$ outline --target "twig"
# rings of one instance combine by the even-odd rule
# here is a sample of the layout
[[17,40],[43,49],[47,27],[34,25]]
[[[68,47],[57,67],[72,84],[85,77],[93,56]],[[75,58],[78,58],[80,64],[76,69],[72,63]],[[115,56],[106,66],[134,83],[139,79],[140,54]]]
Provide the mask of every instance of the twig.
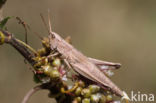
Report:
[[[20,53],[21,53],[30,64],[33,65],[35,64],[35,60],[34,62],[33,57],[35,57],[36,53],[35,51],[35,54],[33,49],[30,49],[31,47],[23,42],[15,38],[12,33],[10,33],[6,31],[0,30],[0,32],[2,32],[3,33],[5,37],[4,42],[11,45]],[[0,36],[0,41],[2,39]]]
[[27,102],[32,95],[36,92],[42,89],[42,85],[39,85],[35,87],[30,90],[29,91],[24,97],[24,98],[21,103],[27,103]]

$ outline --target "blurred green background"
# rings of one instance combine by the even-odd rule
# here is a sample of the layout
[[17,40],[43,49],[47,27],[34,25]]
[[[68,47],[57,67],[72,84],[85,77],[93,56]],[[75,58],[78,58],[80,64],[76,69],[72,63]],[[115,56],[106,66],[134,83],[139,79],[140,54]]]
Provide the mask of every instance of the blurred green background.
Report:
[[[115,75],[111,78],[121,89],[125,91],[130,95],[132,89],[136,94],[139,90],[142,93],[150,94],[148,93],[156,94],[156,54],[156,1],[154,0],[8,0],[3,9],[3,16],[18,16],[22,18],[26,23],[30,25],[33,31],[40,33],[43,37],[48,35],[42,22],[40,17],[40,13],[44,14],[46,18],[49,8],[52,20],[52,27],[54,31],[58,33],[63,37],[70,35],[72,38],[73,45],[83,53],[88,56],[104,60],[115,62],[119,62],[122,64],[122,68],[116,71],[115,70]],[[24,58],[13,48],[9,45],[0,45],[0,103],[20,103],[27,91],[31,88],[36,85],[33,81],[32,73],[27,67],[24,63]],[[24,41],[24,30],[22,26],[18,24],[16,20],[14,18],[8,22],[8,30],[16,35],[15,36],[20,39]],[[29,103],[52,103],[53,99],[49,99],[47,96],[48,92],[46,91],[39,91],[30,99]],[[28,38],[29,44],[36,49],[40,48],[41,46],[40,40],[33,33],[29,33]]]

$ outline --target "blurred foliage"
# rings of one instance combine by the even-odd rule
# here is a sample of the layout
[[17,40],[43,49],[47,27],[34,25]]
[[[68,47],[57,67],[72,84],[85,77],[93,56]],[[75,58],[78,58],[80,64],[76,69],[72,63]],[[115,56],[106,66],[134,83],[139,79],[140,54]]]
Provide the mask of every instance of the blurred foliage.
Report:
[[0,0],[0,4],[4,4],[6,1],[7,0]]
[[7,17],[3,19],[0,23],[0,29],[4,29],[6,24],[11,17]]
[[[64,37],[70,35],[72,38],[72,42],[75,47],[86,55],[100,59],[109,61],[118,62],[122,63],[122,68],[116,71],[114,76],[111,78],[119,87],[128,92],[129,96],[131,90],[138,91],[142,93],[156,93],[156,84],[155,80],[156,76],[156,64],[155,66],[156,56],[155,54],[156,50],[156,28],[155,30],[156,24],[156,5],[155,7],[156,1],[154,0],[110,0],[78,0],[76,1],[70,0],[8,0],[4,7],[4,16],[18,16],[22,18],[26,23],[30,25],[33,31],[37,32],[43,36],[47,36],[47,32],[41,21],[39,14],[42,13],[46,15],[49,8],[51,14],[52,22],[52,29]],[[23,57],[16,51],[8,45],[0,46],[0,71],[0,102],[7,103],[19,103],[22,99],[27,91],[33,86],[34,86],[32,74],[23,61]],[[24,41],[24,29],[14,20],[10,20],[7,25],[9,31],[11,31],[16,34],[16,37]],[[47,97],[47,91],[42,91],[33,96],[30,102],[34,103],[41,102],[51,102],[52,100]],[[31,45],[35,48],[39,48],[41,45],[40,41],[33,33],[29,32],[28,40]]]
[[0,0],[0,8],[4,5],[7,0]]

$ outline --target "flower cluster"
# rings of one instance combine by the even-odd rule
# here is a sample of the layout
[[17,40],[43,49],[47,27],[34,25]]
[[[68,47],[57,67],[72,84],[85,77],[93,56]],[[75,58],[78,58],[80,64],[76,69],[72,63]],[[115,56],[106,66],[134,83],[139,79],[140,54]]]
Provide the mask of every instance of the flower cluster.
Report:
[[67,103],[120,103],[120,101],[117,101],[119,102],[113,100],[113,94],[112,94],[107,90],[102,89],[101,87],[95,84],[89,82],[85,79],[81,79],[81,77],[77,74],[74,72],[69,69],[71,69],[66,62],[62,59],[60,54],[56,51],[52,51],[50,48],[49,42],[46,38],[42,40],[43,48],[38,50],[38,53],[34,59],[36,62],[33,67],[34,67],[34,77],[36,82],[39,82],[43,84],[50,83],[54,86],[56,86],[56,91],[58,92],[53,92],[54,90],[51,89],[51,91],[49,95],[49,97],[53,97],[61,103],[66,103],[65,101],[69,100],[68,101]]

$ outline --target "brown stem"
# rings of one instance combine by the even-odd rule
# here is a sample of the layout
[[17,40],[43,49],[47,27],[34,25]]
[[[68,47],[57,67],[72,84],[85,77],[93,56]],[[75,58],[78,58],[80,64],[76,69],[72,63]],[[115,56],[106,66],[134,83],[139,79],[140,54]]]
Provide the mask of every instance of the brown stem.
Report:
[[39,86],[37,86],[33,88],[29,91],[28,92],[24,97],[24,98],[21,103],[27,103],[27,102],[32,95],[43,88],[42,87],[40,84]]
[[5,43],[7,43],[14,47],[22,56],[24,56],[25,59],[32,65],[34,65],[36,63],[33,59],[35,56],[34,51],[33,53],[30,49],[20,42],[18,41],[21,41],[17,39],[12,35],[14,34],[8,33],[10,32],[0,30],[2,33],[3,31],[3,33],[5,36]]

